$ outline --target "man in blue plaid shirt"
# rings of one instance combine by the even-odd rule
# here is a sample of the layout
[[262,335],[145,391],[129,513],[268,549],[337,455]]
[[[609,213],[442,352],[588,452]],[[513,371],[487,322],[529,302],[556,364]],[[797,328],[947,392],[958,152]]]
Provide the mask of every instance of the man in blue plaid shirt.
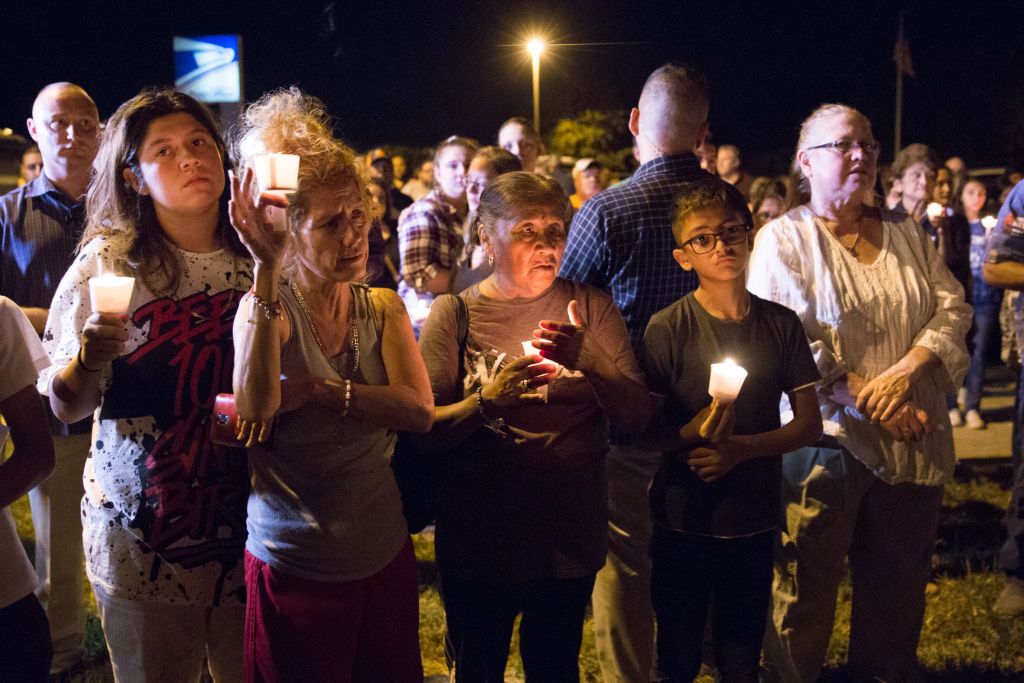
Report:
[[[707,177],[694,153],[707,134],[709,101],[707,84],[702,75],[686,66],[666,65],[654,71],[645,83],[638,106],[632,109],[628,127],[636,139],[641,166],[628,182],[588,199],[573,219],[560,270],[560,277],[597,286],[609,291],[625,319],[635,352],[639,349],[650,316],[697,288],[697,276],[680,268],[671,255],[675,247],[671,227],[672,204],[677,193],[686,183]],[[643,450],[613,435],[607,462],[609,505],[608,557],[598,575],[592,599],[596,642],[605,681],[648,681],[653,651],[653,615],[650,599],[650,563],[648,552],[652,524],[646,490],[660,462],[660,453]]]

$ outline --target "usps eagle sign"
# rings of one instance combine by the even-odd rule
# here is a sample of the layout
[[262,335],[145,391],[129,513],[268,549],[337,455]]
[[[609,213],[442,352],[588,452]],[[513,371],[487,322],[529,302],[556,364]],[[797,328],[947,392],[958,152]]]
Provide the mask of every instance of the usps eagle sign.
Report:
[[240,102],[242,97],[240,55],[241,37],[237,35],[210,35],[185,37],[175,36],[173,42],[175,57],[175,87],[201,101],[209,103],[221,103]]

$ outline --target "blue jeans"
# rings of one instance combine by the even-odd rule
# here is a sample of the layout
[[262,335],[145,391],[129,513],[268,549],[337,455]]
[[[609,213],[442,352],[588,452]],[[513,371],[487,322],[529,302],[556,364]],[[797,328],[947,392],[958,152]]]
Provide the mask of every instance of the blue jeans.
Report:
[[974,309],[974,326],[971,339],[973,345],[971,363],[965,382],[966,395],[964,410],[979,409],[983,388],[985,361],[985,352],[993,335],[999,334],[999,314],[1001,303],[1000,299],[989,302],[978,304]]

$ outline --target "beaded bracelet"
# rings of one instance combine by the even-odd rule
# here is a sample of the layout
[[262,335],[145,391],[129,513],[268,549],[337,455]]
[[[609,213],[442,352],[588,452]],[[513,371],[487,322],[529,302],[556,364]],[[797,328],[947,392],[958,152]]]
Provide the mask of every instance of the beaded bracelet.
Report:
[[269,320],[283,318],[282,307],[282,303],[280,299],[272,302],[266,300],[261,297],[255,292],[254,286],[249,291],[253,305],[260,309],[263,313],[264,317]]
[[344,402],[341,414],[342,418],[346,417],[349,412],[351,401],[351,395],[352,383],[350,379],[345,379]]
[[486,413],[482,396],[482,386],[478,386],[475,393],[478,411],[484,423],[484,427],[503,439],[508,437],[507,425],[504,419],[500,417],[493,419]]

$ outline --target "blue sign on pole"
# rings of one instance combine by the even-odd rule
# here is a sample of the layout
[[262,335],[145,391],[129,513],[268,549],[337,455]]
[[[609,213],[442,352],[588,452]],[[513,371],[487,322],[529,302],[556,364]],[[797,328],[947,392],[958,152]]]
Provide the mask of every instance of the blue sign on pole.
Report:
[[173,43],[175,58],[175,87],[201,101],[209,103],[219,103],[242,102],[242,90],[240,56],[241,48],[241,37],[237,35],[210,35],[188,37],[174,36]]

